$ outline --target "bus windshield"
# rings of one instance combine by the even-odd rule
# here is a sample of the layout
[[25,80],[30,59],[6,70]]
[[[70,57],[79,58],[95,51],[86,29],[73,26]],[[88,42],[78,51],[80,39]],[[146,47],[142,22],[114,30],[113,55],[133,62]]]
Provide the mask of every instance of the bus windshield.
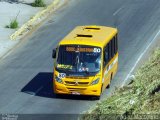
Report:
[[70,45],[64,46],[66,45],[61,45],[59,48],[58,56],[57,61],[56,68],[57,70],[61,70],[69,72],[84,73],[82,72],[87,73],[96,72],[96,73],[100,71],[101,57],[101,48],[99,47],[90,46],[82,45]]

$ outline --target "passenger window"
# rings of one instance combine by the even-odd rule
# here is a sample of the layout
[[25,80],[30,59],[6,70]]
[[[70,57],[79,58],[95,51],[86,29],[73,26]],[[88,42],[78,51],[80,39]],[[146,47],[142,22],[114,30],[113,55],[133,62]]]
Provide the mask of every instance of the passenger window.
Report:
[[111,41],[110,41],[108,45],[109,45],[109,61],[112,57],[112,52]]
[[115,44],[116,54],[118,50],[118,42],[117,38],[118,39],[116,34],[115,39]]
[[112,58],[113,58],[115,54],[114,47],[115,49],[114,42],[114,37],[111,41],[112,52],[111,53]]
[[109,61],[109,45],[107,45],[104,49],[104,63],[105,61],[104,65],[106,65]]
[[114,54],[118,53],[117,52],[116,47],[116,37],[114,37]]
[[117,52],[118,50],[118,45],[117,38],[117,34],[106,46],[104,49],[104,65],[106,65],[114,56]]

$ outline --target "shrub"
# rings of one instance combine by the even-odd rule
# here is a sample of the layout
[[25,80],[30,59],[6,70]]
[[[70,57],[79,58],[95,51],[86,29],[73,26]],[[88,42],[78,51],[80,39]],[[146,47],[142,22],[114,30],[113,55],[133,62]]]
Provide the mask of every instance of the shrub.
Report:
[[18,21],[16,19],[10,22],[10,28],[14,29],[18,28]]
[[5,28],[9,28],[14,29],[18,28],[18,23],[17,19],[15,19],[11,21],[10,24],[5,26]]
[[46,5],[43,0],[35,0],[35,2],[31,4],[33,7],[45,7]]

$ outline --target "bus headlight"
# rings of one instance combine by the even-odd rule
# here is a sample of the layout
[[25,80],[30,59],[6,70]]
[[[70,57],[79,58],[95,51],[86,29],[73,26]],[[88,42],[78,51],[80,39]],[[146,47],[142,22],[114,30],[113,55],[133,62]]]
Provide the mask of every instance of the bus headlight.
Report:
[[55,79],[58,83],[62,83],[62,80],[56,76]]
[[94,85],[98,83],[100,78],[95,79],[97,80],[92,81],[91,85]]

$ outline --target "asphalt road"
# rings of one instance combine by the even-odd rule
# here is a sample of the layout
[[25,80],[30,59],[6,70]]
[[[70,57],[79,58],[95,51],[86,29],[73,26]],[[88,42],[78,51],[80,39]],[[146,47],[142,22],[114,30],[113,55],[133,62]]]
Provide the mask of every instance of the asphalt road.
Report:
[[68,34],[75,26],[80,25],[99,25],[114,26],[118,27],[119,31],[119,69],[117,74],[113,81],[112,80],[111,88],[106,90],[102,95],[102,99],[109,95],[114,90],[116,86],[121,86],[125,79],[128,74],[136,62],[140,55],[153,39],[159,29],[160,19],[160,0],[71,0],[68,4],[64,6],[59,10],[52,16],[51,16],[49,21],[45,22],[37,31],[32,34],[29,38],[25,39],[4,58],[0,60],[0,113],[18,113],[31,114],[50,113],[77,114],[82,112],[86,110],[91,106],[99,101],[94,101],[87,97],[88,98],[83,97],[65,96],[61,98],[56,98],[52,92],[52,73],[53,67],[52,50],[64,36]]

